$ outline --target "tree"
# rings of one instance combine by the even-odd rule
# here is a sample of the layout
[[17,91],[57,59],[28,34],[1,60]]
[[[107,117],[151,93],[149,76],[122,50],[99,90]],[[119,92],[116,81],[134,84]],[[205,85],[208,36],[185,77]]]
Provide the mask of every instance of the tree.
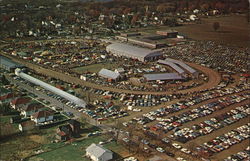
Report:
[[217,31],[220,27],[220,23],[219,22],[215,22],[214,21],[213,26],[214,31]]

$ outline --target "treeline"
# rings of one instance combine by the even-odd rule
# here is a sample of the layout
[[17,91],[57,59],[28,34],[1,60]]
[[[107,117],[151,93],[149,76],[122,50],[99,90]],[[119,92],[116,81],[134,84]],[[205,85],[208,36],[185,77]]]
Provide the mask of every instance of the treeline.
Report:
[[[150,12],[166,13],[171,12],[178,12],[193,11],[194,9],[198,9],[205,12],[207,11],[214,10],[218,10],[223,14],[231,13],[234,12],[238,12],[242,13],[247,11],[248,9],[249,4],[247,0],[191,0],[112,0],[114,1],[106,2],[88,2],[85,8],[89,10],[89,11],[94,10],[94,11],[109,14],[109,13],[120,14],[125,14],[129,12],[143,13]],[[78,5],[79,8],[82,5]]]

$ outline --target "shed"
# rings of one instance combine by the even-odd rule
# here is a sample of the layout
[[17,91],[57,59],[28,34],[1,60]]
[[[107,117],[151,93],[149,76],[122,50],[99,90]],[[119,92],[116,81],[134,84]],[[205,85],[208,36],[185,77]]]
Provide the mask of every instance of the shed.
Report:
[[86,155],[92,159],[94,161],[108,161],[112,159],[113,159],[113,152],[107,149],[100,145],[94,143],[92,144],[88,147],[87,147],[86,151]]
[[120,78],[120,74],[107,69],[103,69],[105,68],[101,69],[98,73],[98,75],[104,78],[110,79],[113,80],[118,80]]

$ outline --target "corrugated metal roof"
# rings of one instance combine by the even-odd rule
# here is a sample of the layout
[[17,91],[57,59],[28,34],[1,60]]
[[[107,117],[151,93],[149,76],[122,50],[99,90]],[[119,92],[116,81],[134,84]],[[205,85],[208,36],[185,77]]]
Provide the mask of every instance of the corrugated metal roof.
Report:
[[158,60],[158,63],[161,64],[167,65],[174,69],[175,70],[180,74],[182,74],[186,72],[181,68],[175,64],[169,61],[162,60]]
[[105,153],[112,153],[111,151],[105,148],[100,145],[98,145],[94,143],[93,143],[88,147],[86,148],[86,152],[96,157],[97,158],[98,158],[104,154]]
[[161,74],[144,74],[143,77],[145,77],[148,81],[159,80],[179,80],[184,78],[177,73],[163,73]]
[[169,58],[168,58],[164,60],[169,61],[179,65],[185,69],[189,72],[193,74],[194,73],[198,72],[197,71],[186,64],[178,60],[173,59]]
[[37,79],[26,74],[22,72],[15,72],[18,73],[17,75],[24,79],[29,81],[30,82],[40,86],[54,93],[59,95],[64,98],[74,103],[79,106],[84,107],[86,107],[86,102],[81,99],[79,99],[79,98],[68,93],[59,89],[44,82]]
[[163,54],[159,51],[156,51],[143,48],[141,48],[134,46],[126,44],[116,43],[114,44],[108,45],[106,49],[107,49],[107,51],[113,50],[117,50],[116,51],[124,54],[129,56],[140,57],[144,58],[145,57],[150,55],[154,55],[156,56],[161,55]]
[[3,66],[7,67],[8,68],[13,68],[20,67],[23,66],[19,64],[14,62],[8,58],[3,56],[0,56],[0,65]]
[[100,70],[98,74],[100,76],[105,77],[103,78],[113,79],[117,79],[120,75],[120,74],[107,69],[104,69],[104,68]]

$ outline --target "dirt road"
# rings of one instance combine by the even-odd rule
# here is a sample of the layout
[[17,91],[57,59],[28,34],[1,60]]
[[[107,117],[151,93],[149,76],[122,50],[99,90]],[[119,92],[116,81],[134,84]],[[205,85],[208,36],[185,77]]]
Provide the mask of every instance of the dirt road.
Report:
[[[147,91],[136,91],[123,89],[119,89],[114,87],[110,87],[104,86],[89,82],[81,80],[79,78],[64,74],[63,72],[60,72],[49,69],[47,69],[36,64],[31,63],[22,59],[6,54],[0,53],[3,55],[13,60],[14,61],[24,65],[31,69],[35,70],[37,72],[45,75],[51,77],[65,81],[65,82],[77,84],[97,89],[99,89],[116,92],[120,93],[137,94],[150,94],[159,95],[164,94],[168,95],[169,94],[173,94],[174,93],[172,91],[155,92]],[[190,63],[186,63],[189,65],[201,71],[206,74],[209,78],[208,82],[196,87],[189,89],[176,91],[175,93],[181,93],[183,94],[207,89],[214,87],[218,85],[221,79],[219,73],[209,68],[196,64]]]

